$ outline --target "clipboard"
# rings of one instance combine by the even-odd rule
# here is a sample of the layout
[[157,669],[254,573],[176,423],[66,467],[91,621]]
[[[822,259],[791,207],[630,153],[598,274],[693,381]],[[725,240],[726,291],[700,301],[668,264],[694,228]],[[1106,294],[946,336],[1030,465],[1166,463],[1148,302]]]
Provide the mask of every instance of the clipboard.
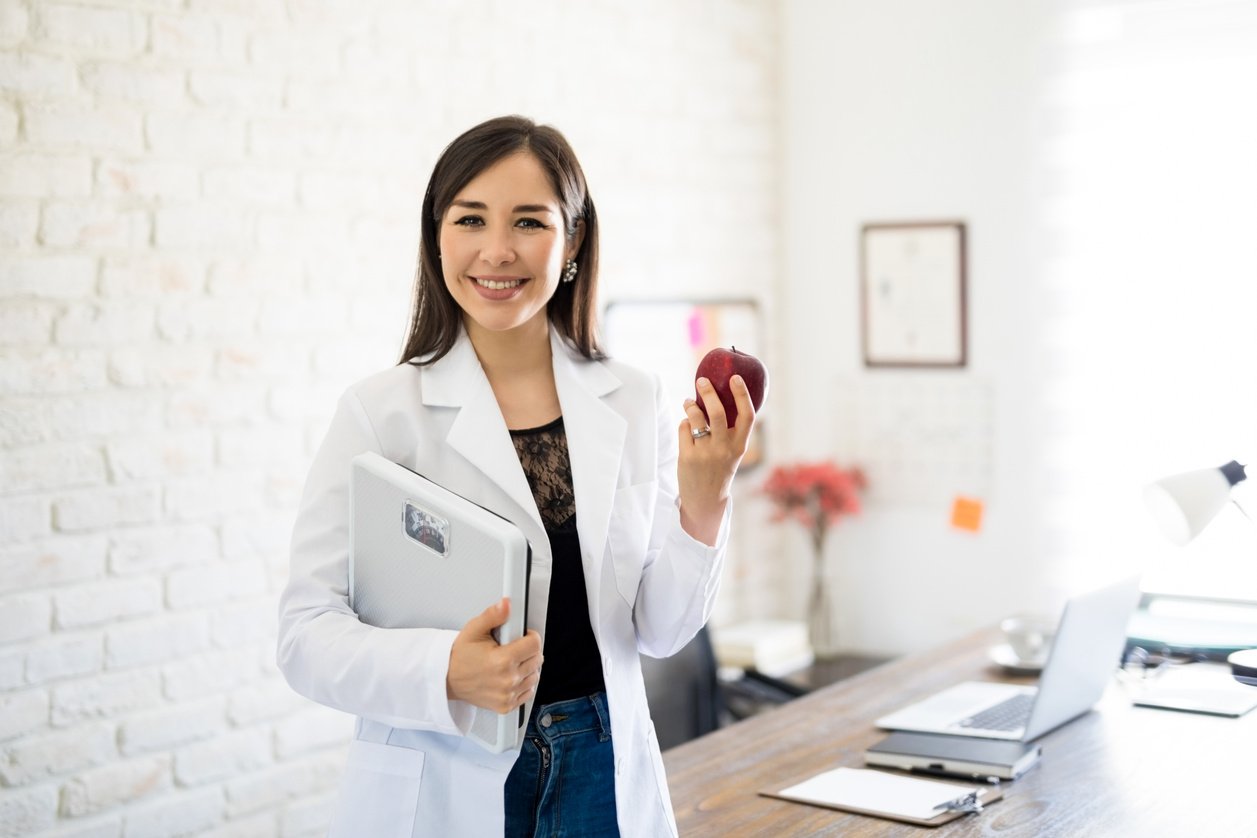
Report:
[[[936,827],[968,814],[981,812],[986,805],[1002,799],[1004,791],[997,785],[959,784],[868,769],[840,767],[775,790],[758,792],[763,796],[928,827]],[[933,809],[939,809],[938,814],[926,815]]]

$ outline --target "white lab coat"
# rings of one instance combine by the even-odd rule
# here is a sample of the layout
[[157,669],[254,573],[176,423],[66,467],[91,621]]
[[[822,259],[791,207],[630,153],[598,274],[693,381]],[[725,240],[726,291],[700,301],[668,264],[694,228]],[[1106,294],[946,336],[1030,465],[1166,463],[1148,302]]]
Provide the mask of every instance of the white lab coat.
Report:
[[[446,698],[446,677],[454,630],[380,629],[360,623],[347,602],[348,482],[351,457],[368,449],[414,470],[508,518],[521,528],[534,549],[526,625],[544,636],[552,557],[539,513],[490,385],[465,332],[448,355],[429,367],[402,364],[366,379],[345,392],[309,473],[293,536],[290,579],[280,601],[278,663],[290,685],[305,697],[359,716],[331,835],[412,836],[487,836],[503,834],[503,786],[517,753],[491,754],[463,736],[469,725],[469,705]],[[680,406],[666,403],[659,380],[615,361],[588,362],[552,332],[553,369],[567,434],[590,619],[600,649],[612,723],[619,827],[626,838],[677,834],[661,758],[647,705],[638,653],[666,657],[683,647],[707,620],[716,594],[729,526],[728,511],[715,548],[692,539],[680,528],[676,470]]]

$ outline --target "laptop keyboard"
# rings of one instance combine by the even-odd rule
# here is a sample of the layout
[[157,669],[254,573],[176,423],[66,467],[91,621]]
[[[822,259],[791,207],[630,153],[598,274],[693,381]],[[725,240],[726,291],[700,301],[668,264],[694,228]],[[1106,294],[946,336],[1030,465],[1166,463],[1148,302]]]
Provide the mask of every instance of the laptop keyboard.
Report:
[[960,727],[996,731],[1011,731],[1024,727],[1034,700],[1034,694],[1021,693],[1013,696],[957,723]]

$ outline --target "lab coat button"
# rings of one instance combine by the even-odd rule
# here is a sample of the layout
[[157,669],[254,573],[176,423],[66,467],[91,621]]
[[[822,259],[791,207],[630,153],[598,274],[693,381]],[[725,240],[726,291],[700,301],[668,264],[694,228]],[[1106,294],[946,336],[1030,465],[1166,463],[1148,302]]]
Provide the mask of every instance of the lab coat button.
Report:
[[550,713],[545,713],[539,721],[540,725],[544,728],[549,728],[553,721],[552,717]]
[[612,670],[612,663],[610,657],[604,657],[603,663],[604,665],[604,675],[610,675]]
[[616,759],[615,772],[618,777],[622,773],[623,765],[623,757]]

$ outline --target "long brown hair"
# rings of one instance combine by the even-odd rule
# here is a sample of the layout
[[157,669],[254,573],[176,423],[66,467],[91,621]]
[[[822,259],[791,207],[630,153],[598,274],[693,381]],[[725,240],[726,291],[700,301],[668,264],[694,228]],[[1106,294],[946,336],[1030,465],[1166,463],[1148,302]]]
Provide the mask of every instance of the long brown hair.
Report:
[[440,220],[460,190],[480,173],[504,157],[523,151],[531,153],[547,173],[559,201],[568,240],[575,235],[579,222],[584,224],[584,239],[575,257],[577,272],[574,282],[561,282],[546,308],[549,320],[559,333],[588,359],[605,357],[597,339],[598,222],[580,163],[563,135],[551,126],[539,125],[522,116],[506,116],[488,120],[466,131],[447,146],[436,163],[423,200],[418,266],[407,338],[398,364],[420,358],[419,365],[432,364],[450,351],[462,330],[462,312],[445,284],[439,258],[438,233]]

